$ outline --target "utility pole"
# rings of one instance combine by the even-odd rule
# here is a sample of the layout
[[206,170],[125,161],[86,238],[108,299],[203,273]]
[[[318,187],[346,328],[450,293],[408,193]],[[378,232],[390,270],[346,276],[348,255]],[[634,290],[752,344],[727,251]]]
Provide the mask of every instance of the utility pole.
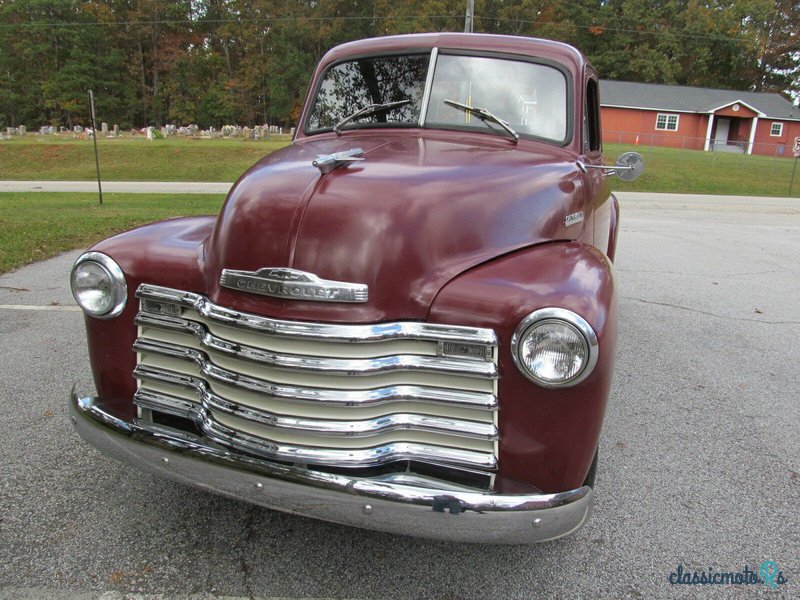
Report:
[[90,111],[94,148],[99,196],[99,204],[103,205],[103,197],[102,192],[100,172],[98,150],[96,136],[96,124],[94,100],[92,89],[88,91],[90,106]]
[[465,19],[465,33],[473,33],[474,2],[474,0],[467,0],[467,5]]
[[795,180],[795,174],[797,170],[798,159],[800,159],[800,137],[795,137],[793,144],[793,151],[795,159],[793,167],[792,172],[789,189],[789,195],[791,198],[792,194],[793,185]]

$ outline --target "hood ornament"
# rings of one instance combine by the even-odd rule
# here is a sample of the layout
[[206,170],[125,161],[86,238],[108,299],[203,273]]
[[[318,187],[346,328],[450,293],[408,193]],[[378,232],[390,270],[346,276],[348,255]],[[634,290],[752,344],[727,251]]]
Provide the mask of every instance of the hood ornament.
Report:
[[319,155],[312,163],[313,166],[318,168],[322,174],[326,174],[339,167],[350,162],[365,160],[361,157],[364,153],[361,148],[353,148],[349,150],[327,155]]
[[326,280],[320,278],[314,274],[289,268],[279,268],[265,267],[254,272],[223,269],[220,281],[220,285],[231,289],[279,298],[326,302],[364,303],[368,301],[368,286],[364,284]]

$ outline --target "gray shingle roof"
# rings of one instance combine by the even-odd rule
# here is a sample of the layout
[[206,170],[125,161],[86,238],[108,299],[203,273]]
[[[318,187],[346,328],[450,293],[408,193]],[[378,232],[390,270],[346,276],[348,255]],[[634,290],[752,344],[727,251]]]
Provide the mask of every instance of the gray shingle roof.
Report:
[[627,107],[679,112],[706,113],[738,101],[747,105],[772,119],[800,120],[800,109],[778,94],[667,85],[602,80],[600,84],[600,93],[601,105]]

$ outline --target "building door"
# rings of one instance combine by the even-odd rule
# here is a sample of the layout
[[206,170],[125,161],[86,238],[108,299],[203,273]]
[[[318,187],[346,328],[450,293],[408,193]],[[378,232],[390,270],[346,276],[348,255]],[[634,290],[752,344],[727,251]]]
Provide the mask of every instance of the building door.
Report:
[[730,127],[730,119],[724,118],[718,118],[717,121],[714,142],[715,147],[727,145]]

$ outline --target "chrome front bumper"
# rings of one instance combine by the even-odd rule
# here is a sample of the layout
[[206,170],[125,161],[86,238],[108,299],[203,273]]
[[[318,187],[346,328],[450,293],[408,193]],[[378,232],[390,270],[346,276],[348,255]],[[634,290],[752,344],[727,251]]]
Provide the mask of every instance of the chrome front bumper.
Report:
[[80,436],[105,454],[161,476],[208,491],[282,511],[363,528],[450,541],[508,544],[521,544],[545,541],[573,533],[589,519],[593,503],[593,490],[587,486],[558,494],[503,495],[349,477],[293,467],[240,455],[220,447],[209,445],[200,437],[161,427],[127,422],[102,409],[93,397],[79,397],[73,390],[68,403],[71,418]]

